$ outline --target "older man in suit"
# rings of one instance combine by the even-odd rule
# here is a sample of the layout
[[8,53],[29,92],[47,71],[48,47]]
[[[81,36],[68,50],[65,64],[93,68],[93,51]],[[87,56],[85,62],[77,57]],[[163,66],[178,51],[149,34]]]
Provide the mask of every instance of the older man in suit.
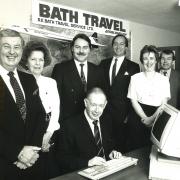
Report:
[[172,68],[173,65],[175,61],[175,56],[174,52],[170,49],[165,49],[161,51],[160,56],[160,73],[168,77],[169,77],[170,84],[171,98],[168,102],[168,104],[169,104],[180,110],[180,73]]
[[94,88],[88,92],[87,96],[84,100],[85,108],[84,112],[76,116],[66,120],[62,126],[57,154],[57,158],[60,165],[65,171],[65,172],[69,172],[89,166],[102,165],[105,161],[107,159],[119,158],[121,155],[121,153],[114,150],[113,141],[111,135],[112,130],[111,127],[111,119],[106,115],[101,116],[105,107],[107,102],[106,97],[103,91],[99,88]]
[[124,146],[125,142],[125,127],[124,120],[125,122],[128,114],[128,111],[130,107],[130,103],[127,97],[128,88],[131,76],[140,71],[139,65],[129,60],[125,57],[127,48],[128,48],[128,40],[124,35],[120,34],[117,34],[112,40],[112,47],[114,52],[114,56],[110,58],[103,60],[102,60],[100,65],[104,70],[106,81],[109,86],[108,94],[108,101],[107,110],[112,114],[113,120],[113,127],[114,137],[116,140],[116,146],[120,151],[125,152]]
[[44,180],[43,173],[43,167],[41,163],[41,155],[39,155],[39,151],[41,148],[42,138],[47,127],[45,120],[45,113],[40,100],[38,93],[38,87],[35,80],[31,75],[21,72],[17,71],[17,66],[21,58],[24,41],[18,32],[9,29],[5,29],[0,31],[0,87],[1,91],[0,96],[0,143],[1,141],[0,150],[0,178],[3,180],[22,180],[27,179],[27,180],[39,178]]
[[72,53],[73,55],[73,59],[56,65],[55,66],[52,73],[52,77],[57,81],[58,88],[61,100],[61,110],[60,117],[61,123],[66,119],[83,111],[84,107],[83,99],[84,99],[87,91],[93,87],[98,86],[102,88],[106,87],[105,86],[104,83],[105,81],[103,77],[103,72],[100,68],[93,64],[87,61],[88,56],[90,52],[91,46],[91,42],[88,36],[84,34],[77,34],[73,39],[71,46]]

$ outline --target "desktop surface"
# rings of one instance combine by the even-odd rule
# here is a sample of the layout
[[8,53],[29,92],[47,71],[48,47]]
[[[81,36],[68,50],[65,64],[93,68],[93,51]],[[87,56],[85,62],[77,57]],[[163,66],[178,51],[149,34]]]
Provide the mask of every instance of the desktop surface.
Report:
[[[131,166],[125,169],[119,171],[102,179],[103,180],[148,180],[149,166],[149,162],[150,148],[143,148],[124,154],[127,156],[128,156],[140,159],[138,161],[138,162],[136,166]],[[76,171],[74,172],[70,173],[54,178],[49,180],[83,180],[88,179],[76,173],[80,171]]]

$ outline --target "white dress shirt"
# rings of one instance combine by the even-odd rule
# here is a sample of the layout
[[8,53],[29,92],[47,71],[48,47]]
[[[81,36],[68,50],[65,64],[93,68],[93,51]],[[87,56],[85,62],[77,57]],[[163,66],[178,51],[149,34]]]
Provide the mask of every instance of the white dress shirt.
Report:
[[[16,102],[16,99],[15,94],[10,82],[10,78],[8,74],[10,72],[8,71],[0,65],[0,74],[2,78],[9,90],[15,102]],[[16,69],[12,72],[14,73],[14,77],[15,77],[23,93],[24,97],[25,100],[25,94],[19,78],[17,71],[17,69]]]
[[120,57],[113,57],[113,59],[110,66],[109,72],[110,84],[112,84],[112,72],[113,66],[115,62],[115,59],[119,59],[117,60],[116,69],[116,76],[118,72],[125,57],[126,56],[122,56]]
[[76,67],[78,71],[80,78],[81,76],[81,68],[80,64],[84,64],[83,69],[86,81],[87,82],[88,66],[87,61],[83,62],[80,62],[76,60],[74,60],[76,65]]
[[134,74],[131,78],[128,91],[127,97],[131,99],[136,100],[141,103],[144,104],[152,106],[159,106],[161,105],[163,100],[166,98],[170,99],[171,95],[170,94],[170,85],[168,77],[166,77],[156,72],[154,76],[151,80],[147,79],[144,72],[139,72],[141,73]]
[[42,76],[40,76],[36,79],[39,89],[39,94],[44,108],[47,114],[51,112],[51,116],[48,128],[47,127],[47,131],[50,131],[52,134],[55,130],[59,129],[60,126],[58,122],[59,118],[60,108],[60,98],[58,93],[57,84],[55,80],[51,78]]
[[[93,121],[95,120],[90,119],[90,118],[87,113],[85,109],[84,113],[87,121],[93,134],[93,136],[95,136],[94,131],[94,126]],[[98,120],[97,125],[99,129],[100,133],[100,137],[101,135],[101,127],[100,126],[99,119],[96,120]],[[102,138],[101,139],[102,141]]]

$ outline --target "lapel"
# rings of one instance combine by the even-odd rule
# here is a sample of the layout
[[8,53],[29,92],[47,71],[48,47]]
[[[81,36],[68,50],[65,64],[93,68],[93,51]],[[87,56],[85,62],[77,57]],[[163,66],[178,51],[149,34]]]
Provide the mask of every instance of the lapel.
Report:
[[117,76],[121,76],[125,74],[126,71],[127,73],[127,61],[125,57],[124,59],[117,74]]
[[95,139],[92,132],[88,122],[83,112],[82,119],[82,128],[86,135],[86,138],[89,139],[89,143],[90,142],[96,146]]
[[69,76],[68,80],[69,78],[70,82],[73,86],[74,87],[76,87],[73,89],[83,89],[83,85],[81,81],[81,79],[79,75],[79,72],[78,71],[75,63],[74,60],[71,60],[70,65],[69,63],[69,68],[67,72],[69,73],[67,75]]
[[107,77],[105,77],[107,80],[108,85],[110,85],[110,80],[109,73],[110,67],[113,57],[111,58],[106,60],[106,64],[105,67],[106,65],[105,70],[105,76]]

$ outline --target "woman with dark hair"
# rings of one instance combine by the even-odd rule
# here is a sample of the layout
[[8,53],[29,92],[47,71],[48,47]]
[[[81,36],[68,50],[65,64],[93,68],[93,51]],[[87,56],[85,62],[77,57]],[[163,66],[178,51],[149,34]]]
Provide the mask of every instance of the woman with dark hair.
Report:
[[127,97],[130,98],[133,107],[130,114],[129,113],[129,118],[127,126],[130,133],[127,138],[127,149],[130,150],[136,149],[145,146],[151,145],[150,138],[150,133],[151,127],[158,113],[162,110],[163,106],[167,101],[170,97],[170,86],[168,78],[162,75],[156,71],[156,66],[158,59],[158,52],[155,46],[149,45],[143,47],[140,53],[140,60],[144,68],[143,72],[138,73],[132,76],[129,87]]
[[60,126],[58,122],[59,118],[60,102],[59,94],[58,93],[56,81],[54,79],[47,77],[41,75],[43,71],[43,68],[47,66],[51,63],[51,58],[50,53],[48,49],[42,42],[36,41],[29,41],[26,45],[23,52],[21,63],[21,65],[26,66],[27,69],[32,73],[35,78],[39,88],[39,94],[44,108],[46,112],[46,119],[48,126],[46,132],[43,137],[42,146],[42,151],[47,152],[45,151],[49,151],[50,144],[50,140],[55,130],[59,129]]

